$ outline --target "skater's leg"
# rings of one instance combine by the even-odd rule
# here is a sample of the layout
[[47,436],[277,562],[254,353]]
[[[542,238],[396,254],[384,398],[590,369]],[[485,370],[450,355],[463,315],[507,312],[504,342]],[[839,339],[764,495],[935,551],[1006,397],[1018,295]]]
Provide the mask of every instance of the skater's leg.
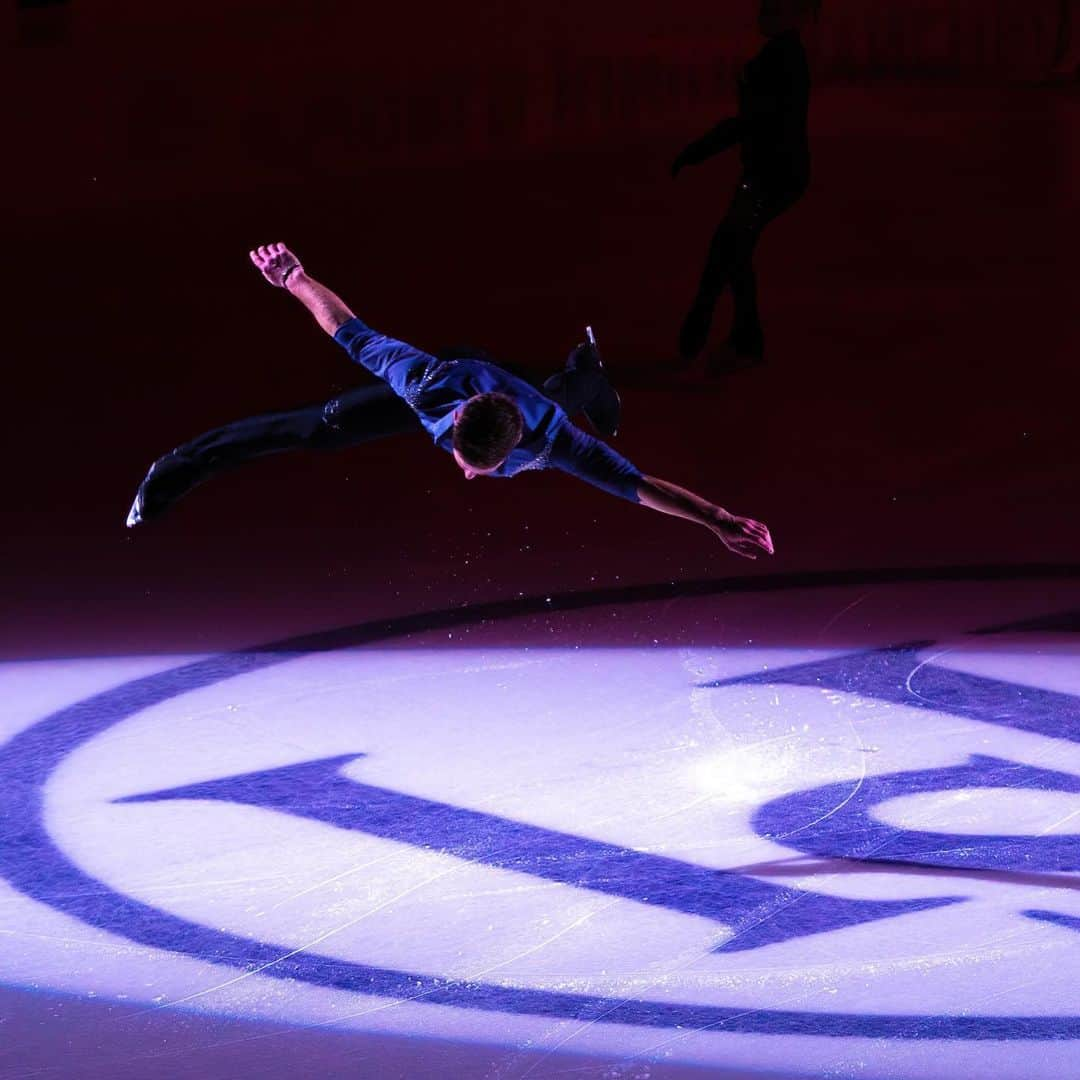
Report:
[[610,382],[598,350],[591,341],[579,345],[570,353],[563,370],[548,378],[542,385],[543,393],[561,406],[568,415],[574,416],[582,412],[597,433],[605,437],[614,436],[617,432],[621,414],[621,400]]
[[208,475],[226,468],[234,467],[263,456],[310,445],[316,440],[323,423],[323,407],[322,403],[295,409],[258,415],[237,420],[210,430],[175,448],[170,455],[184,460],[204,471]]
[[578,364],[580,347],[570,355],[564,368],[546,379],[539,388],[545,395],[560,405],[570,417],[581,413],[596,393],[601,381],[605,380],[602,370],[586,364]]
[[329,400],[322,408],[323,423],[310,445],[316,449],[339,449],[395,435],[424,432],[423,427],[417,415],[409,405],[385,384],[381,382],[375,385],[356,388],[345,392]]
[[337,449],[393,434],[422,429],[414,412],[383,383],[344,393],[326,403],[241,419],[204,433],[154,462],[139,488],[128,519],[129,527],[157,516],[193,488],[218,473],[264,456],[296,449]]
[[376,384],[355,388],[338,395],[327,402],[292,410],[264,414],[237,421],[206,433],[177,448],[173,453],[214,472],[268,455],[296,449],[337,449],[404,432],[422,429],[414,411],[382,381]]

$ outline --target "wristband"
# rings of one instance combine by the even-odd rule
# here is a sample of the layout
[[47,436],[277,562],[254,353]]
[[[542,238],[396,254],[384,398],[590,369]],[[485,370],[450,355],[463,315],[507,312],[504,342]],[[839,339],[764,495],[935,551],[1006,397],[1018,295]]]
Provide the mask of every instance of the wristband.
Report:
[[287,282],[291,274],[295,271],[301,269],[300,263],[295,263],[286,270],[282,277],[281,285],[283,288],[287,286]]

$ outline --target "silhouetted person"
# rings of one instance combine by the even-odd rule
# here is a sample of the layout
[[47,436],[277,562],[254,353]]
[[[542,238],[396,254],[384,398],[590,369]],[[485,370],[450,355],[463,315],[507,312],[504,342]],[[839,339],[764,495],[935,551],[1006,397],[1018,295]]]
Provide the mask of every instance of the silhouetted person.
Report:
[[725,286],[732,285],[735,314],[723,360],[710,366],[721,371],[726,366],[760,362],[764,352],[764,337],[758,313],[753,253],[764,226],[799,199],[808,186],[811,169],[806,124],[810,89],[809,67],[799,32],[818,8],[821,0],[761,0],[757,27],[768,40],[758,54],[745,65],[738,81],[738,112],[683,149],[672,163],[673,178],[684,166],[697,164],[737,144],[741,149],[742,171],[732,202],[713,236],[697,293],[681,328],[678,347],[681,360],[689,364],[705,346],[717,301]]
[[467,480],[482,476],[511,477],[525,470],[555,468],[578,477],[611,494],[706,527],[732,552],[750,558],[774,551],[768,528],[754,520],[737,516],[691,492],[642,472],[602,441],[571,424],[568,414],[581,410],[601,434],[614,434],[619,418],[619,404],[592,341],[576,347],[563,370],[544,383],[543,392],[496,364],[468,357],[438,358],[366,326],[338,296],[307,274],[294,254],[281,243],[259,247],[249,255],[268,283],[292,294],[351,357],[382,380],[378,385],[361,387],[319,405],[242,419],[199,436],[155,461],[141,483],[126,522],[132,528],[162,514],[196,485],[225,470],[266,455],[300,448],[337,449],[399,433],[426,432],[438,447],[450,453]]

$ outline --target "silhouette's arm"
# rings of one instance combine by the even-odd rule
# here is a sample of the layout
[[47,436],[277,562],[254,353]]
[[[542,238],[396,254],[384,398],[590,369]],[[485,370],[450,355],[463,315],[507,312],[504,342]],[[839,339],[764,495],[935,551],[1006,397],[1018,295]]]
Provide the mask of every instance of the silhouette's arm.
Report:
[[742,139],[742,124],[738,116],[728,118],[722,121],[704,135],[688,144],[676,157],[672,166],[672,175],[676,176],[682,168],[688,165],[697,165],[737,144]]

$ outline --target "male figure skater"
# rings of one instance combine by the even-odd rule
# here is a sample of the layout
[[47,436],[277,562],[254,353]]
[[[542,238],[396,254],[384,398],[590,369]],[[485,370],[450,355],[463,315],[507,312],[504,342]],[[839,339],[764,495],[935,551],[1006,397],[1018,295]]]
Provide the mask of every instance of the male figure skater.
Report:
[[608,382],[597,352],[588,344],[574,349],[564,371],[545,382],[545,394],[495,364],[472,359],[442,360],[369,328],[331,291],[308,275],[285,244],[275,243],[250,251],[251,260],[271,285],[291,292],[352,358],[385,381],[377,386],[358,388],[319,406],[249,418],[208,432],[155,461],[140,486],[126,522],[132,528],[157,515],[213,473],[263,455],[300,447],[339,448],[397,433],[426,430],[438,446],[449,452],[468,480],[481,476],[508,477],[527,469],[555,467],[579,477],[612,494],[703,525],[735,553],[750,558],[774,551],[767,527],[752,519],[735,516],[698,495],[641,472],[606,444],[575,427],[566,414],[581,409],[598,429],[612,434],[618,420],[618,399]]
[[810,172],[807,121],[810,87],[809,68],[799,32],[820,7],[820,0],[761,0],[757,26],[768,42],[744,68],[738,82],[738,113],[689,144],[676,156],[671,169],[673,178],[687,165],[696,165],[738,143],[741,148],[742,173],[729,208],[714,234],[696,295],[682,324],[678,345],[681,364],[690,364],[705,346],[716,304],[725,286],[731,284],[734,303],[734,321],[725,349],[708,366],[713,374],[763,361],[764,337],[758,313],[753,253],[764,227],[801,197],[808,185]]

